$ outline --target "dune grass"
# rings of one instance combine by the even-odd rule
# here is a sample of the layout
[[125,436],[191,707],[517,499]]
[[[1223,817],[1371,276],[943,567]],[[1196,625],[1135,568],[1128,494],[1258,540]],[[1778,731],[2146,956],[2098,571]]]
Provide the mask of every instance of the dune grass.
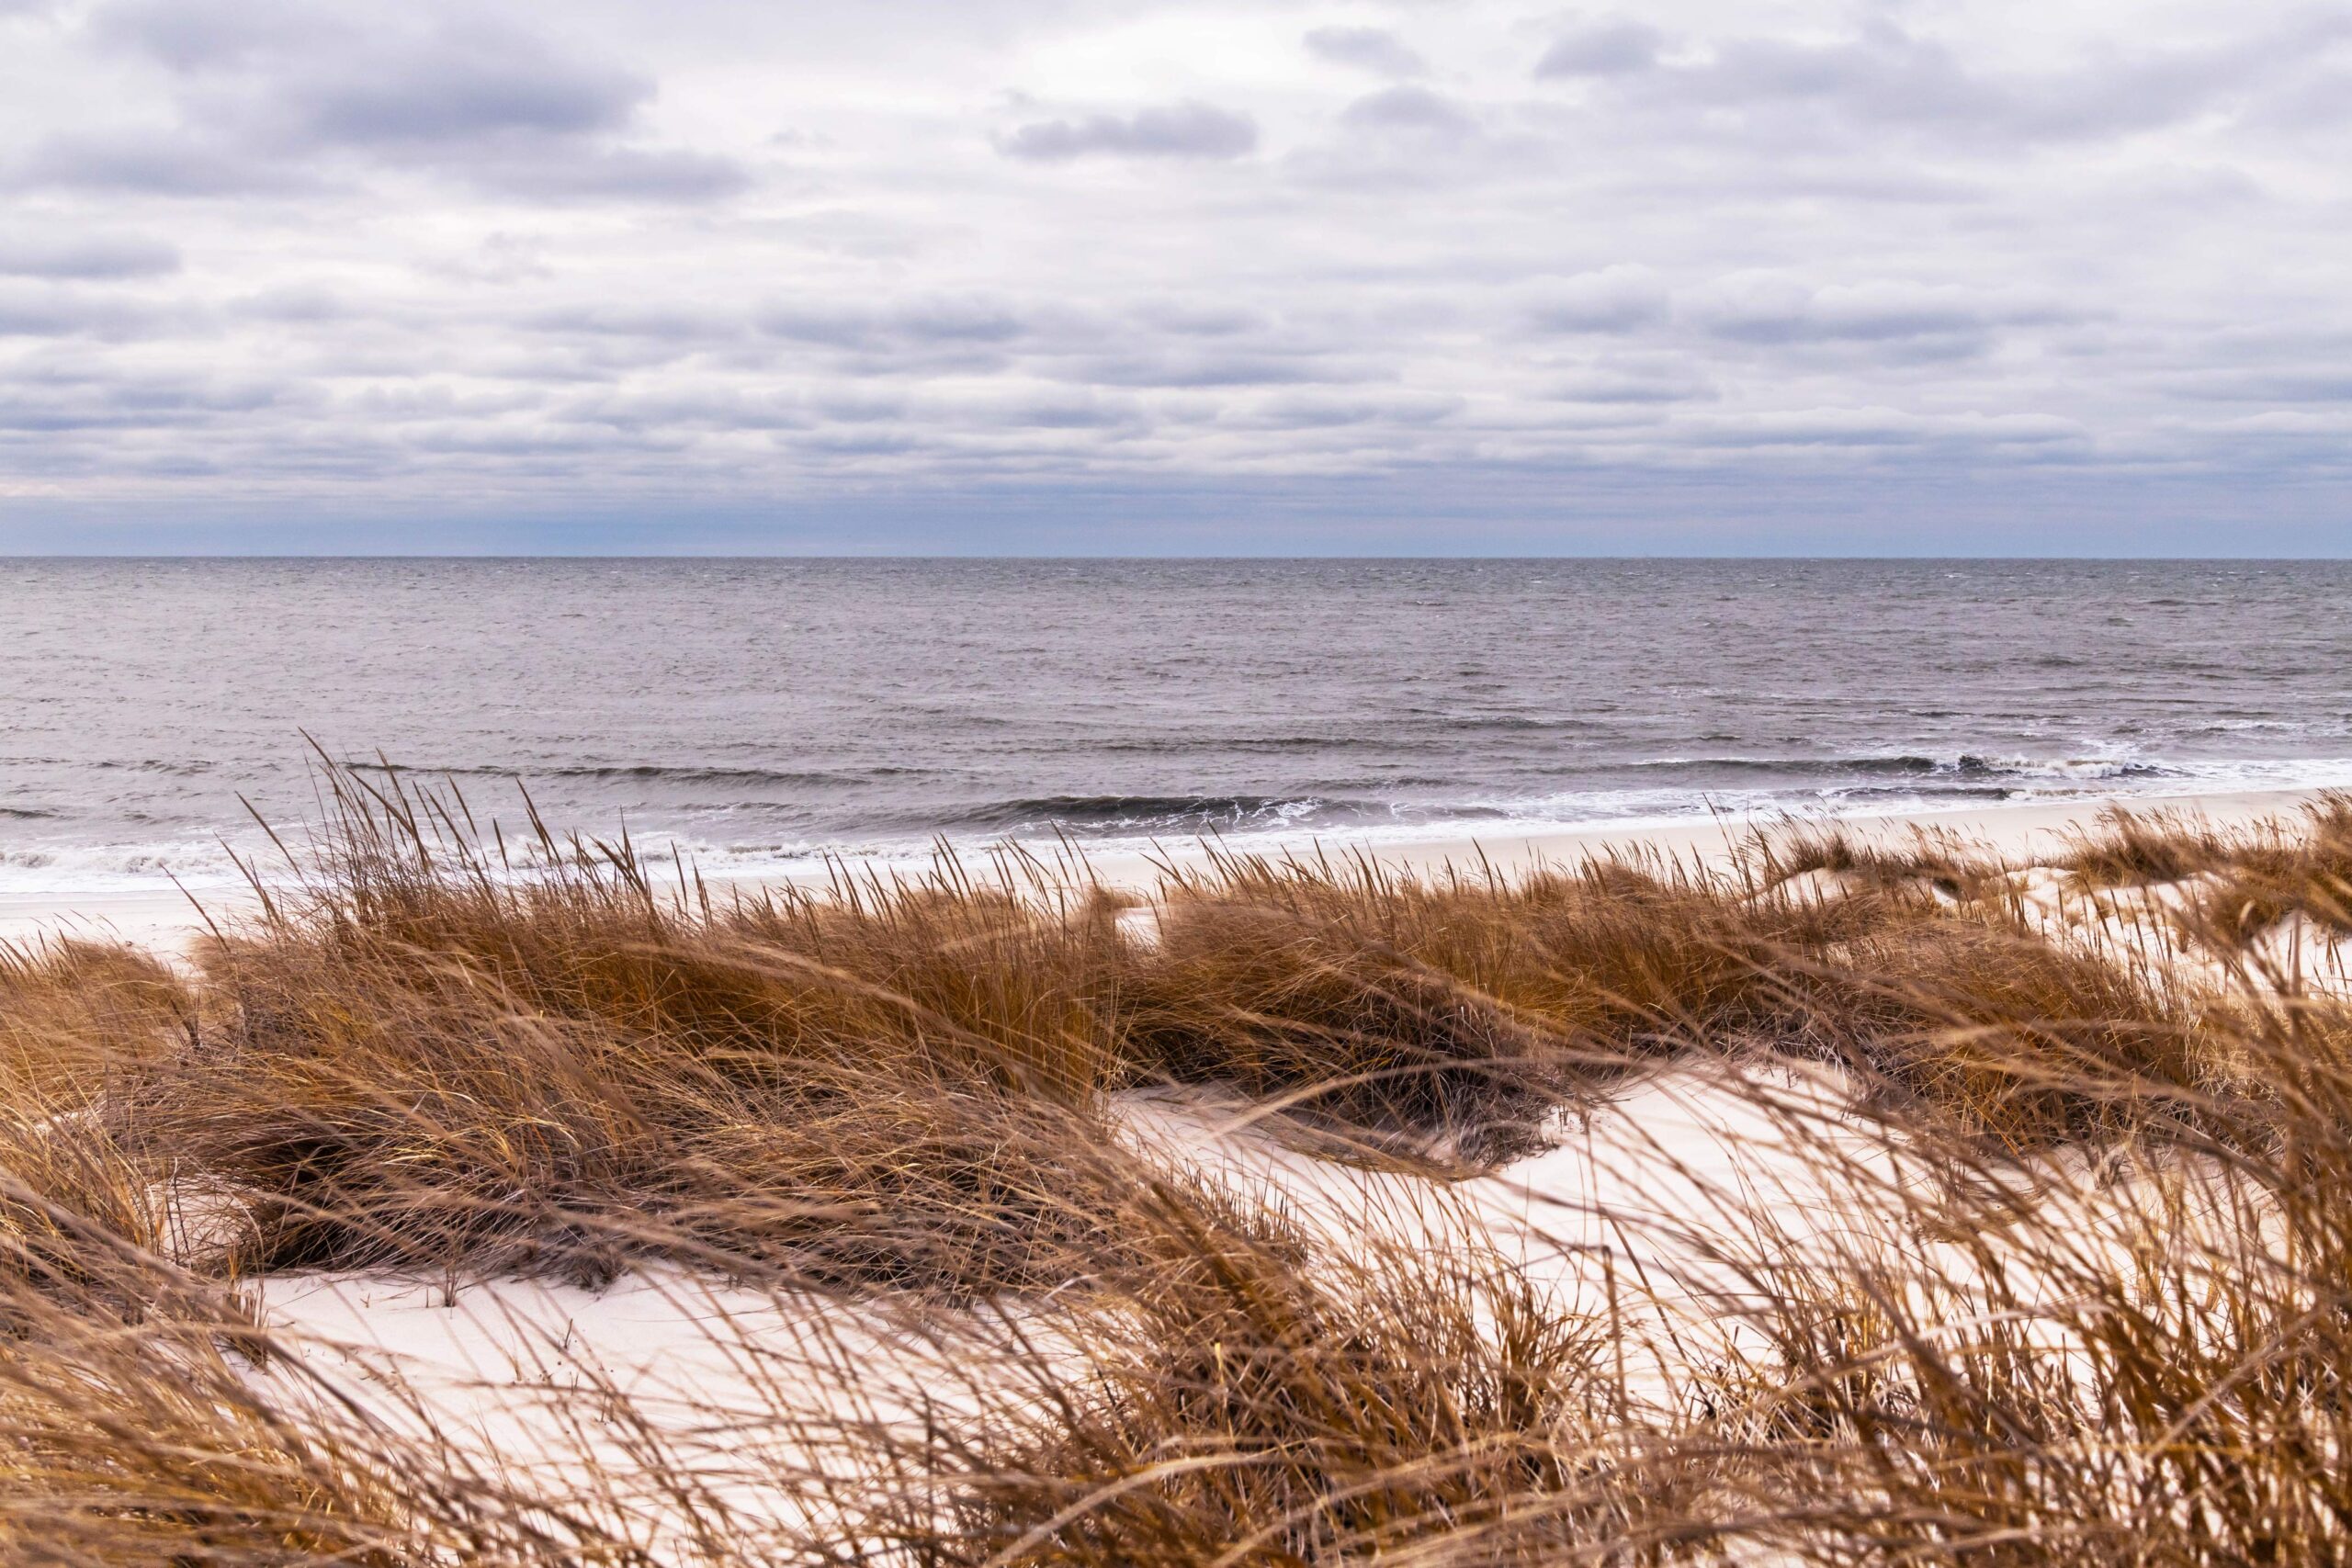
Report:
[[[0,1558],[65,1563],[1412,1562],[2231,1563],[2351,1562],[2352,1013],[2296,986],[2230,989],[2034,919],[1989,861],[1944,842],[1883,852],[1831,835],[1765,843],[1730,870],[1624,857],[1521,875],[1401,876],[1363,862],[1212,856],[1131,919],[1082,877],[1028,860],[741,900],[650,881],[628,844],[478,833],[459,799],[334,775],[331,818],[251,921],[208,937],[192,975],[86,942],[0,958]],[[878,1325],[865,1346],[741,1344],[761,1374],[677,1437],[609,1378],[586,1378],[571,1470],[526,1477],[486,1466],[384,1367],[360,1399],[251,1306],[253,1282],[293,1270],[388,1270],[438,1280],[451,1299],[504,1274],[602,1283],[659,1267]],[[1706,1074],[1782,1134],[1838,1224],[1809,1227],[1768,1206],[1729,1231],[1671,1213],[1627,1219],[1565,1294],[1495,1246],[1321,1236],[1277,1196],[1170,1168],[1122,1134],[1125,1090],[1214,1086],[1365,1156],[1453,1216],[1426,1235],[1465,1235],[1476,1179],[1665,1067]],[[2340,800],[2259,840],[2117,820],[2069,869],[2108,886],[2203,876],[2327,920],[2352,813]],[[1826,1065],[1849,1091],[1833,1111],[1779,1092],[1772,1063]],[[930,1347],[913,1373],[871,1346]]]
[[194,1015],[194,998],[179,977],[155,958],[130,949],[83,939],[63,939],[17,948],[0,943],[0,1094],[56,1100],[75,1093],[102,1094],[110,1074],[173,1049],[184,1040]]
[[2243,946],[2297,913],[2337,932],[2352,932],[2352,795],[2330,792],[2305,807],[2299,823],[2269,823],[2233,834],[2175,819],[2111,814],[2098,831],[2084,836],[2067,858],[2068,867],[2080,878],[2097,885],[2201,882],[2191,909],[2201,933]]
[[1081,1348],[1078,1370],[1042,1358],[1025,1363],[995,1397],[1004,1416],[977,1441],[925,1445],[909,1457],[951,1487],[952,1506],[935,1517],[907,1517],[886,1540],[939,1563],[1420,1561],[1543,1562],[1594,1545],[1621,1549],[1635,1531],[1674,1514],[1670,1500],[1635,1486],[1604,1402],[1609,1324],[1559,1312],[1492,1253],[1440,1254],[1378,1245],[1306,1270],[1301,1246],[1247,1233],[1172,1190],[1136,1210],[1136,1223],[1158,1235],[1169,1268],[1113,1277],[1077,1306],[1063,1329]]

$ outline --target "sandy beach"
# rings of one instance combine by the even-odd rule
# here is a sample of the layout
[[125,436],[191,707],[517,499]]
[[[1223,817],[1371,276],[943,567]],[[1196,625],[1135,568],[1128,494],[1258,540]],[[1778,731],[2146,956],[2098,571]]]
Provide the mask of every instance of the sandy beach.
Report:
[[[1721,866],[1757,833],[1795,824],[1832,821],[1860,837],[1894,845],[1921,833],[1954,836],[2016,864],[2036,864],[2118,808],[2185,817],[2225,830],[2292,817],[2319,792],[2278,790],[2020,803],[1977,809],[1708,819],[1630,825],[1605,823],[1573,830],[1528,835],[1410,837],[1336,834],[1310,840],[1236,839],[1227,842],[1236,850],[1299,855],[1364,853],[1385,867],[1424,874],[1487,865],[1507,875],[1611,853],[1647,853]],[[167,888],[151,891],[57,891],[0,895],[0,941],[25,942],[48,934],[121,940],[167,954],[183,951],[209,919],[226,923],[254,911],[255,901],[246,889],[215,888],[188,892]],[[1124,851],[1091,853],[1086,862],[1095,879],[1114,889],[1148,894],[1160,880],[1162,865],[1197,866],[1208,858],[1202,843],[1170,840],[1151,852]],[[754,893],[763,886],[823,884],[826,873],[812,871],[785,877],[712,878],[713,893]],[[921,874],[928,863],[910,859],[850,863],[883,874]]]

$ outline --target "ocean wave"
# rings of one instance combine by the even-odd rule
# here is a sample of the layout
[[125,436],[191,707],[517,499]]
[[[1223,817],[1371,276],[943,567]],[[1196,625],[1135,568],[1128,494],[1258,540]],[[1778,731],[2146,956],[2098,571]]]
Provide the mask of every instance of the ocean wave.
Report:
[[1317,797],[1236,795],[1105,795],[1046,796],[999,801],[955,811],[942,827],[1004,830],[1069,829],[1173,832],[1297,826],[1311,820],[1334,821],[1381,811],[1377,804]]
[[[800,874],[834,858],[920,865],[942,840],[959,852],[1066,832],[1100,853],[1203,837],[1238,838],[1272,848],[1330,838],[1381,841],[1476,839],[1607,828],[1631,829],[1716,818],[1736,821],[1791,813],[1859,814],[1972,809],[2037,801],[2159,800],[2211,793],[2352,787],[2352,757],[2182,761],[2132,756],[2016,756],[1974,751],[1944,758],[1892,750],[1838,759],[1772,757],[1663,758],[1615,770],[1620,783],[1595,780],[1548,792],[1465,789],[1460,781],[1422,780],[1390,797],[1371,787],[1265,793],[1075,794],[992,800],[832,819],[822,829],[781,828],[775,837],[727,835],[734,807],[684,807],[665,820],[653,812],[629,814],[632,839],[652,863],[688,863],[713,875],[751,877]],[[260,852],[266,870],[276,855],[244,823],[227,826],[228,846],[184,821],[150,842],[79,843],[62,840],[50,826],[27,829],[40,837],[0,844],[0,895],[230,888],[244,882],[230,846]],[[594,833],[612,825],[594,813],[554,825]],[[288,842],[301,843],[300,824],[286,824]]]
[[607,782],[629,780],[679,784],[745,784],[798,787],[868,783],[882,779],[919,776],[932,770],[900,767],[842,770],[793,770],[753,766],[630,764],[565,764],[521,767],[470,764],[437,766],[356,761],[343,763],[356,772],[413,777],[424,783],[441,778],[481,778],[530,783],[537,778]]
[[1831,786],[1846,778],[1956,778],[2150,779],[2190,776],[2182,767],[2130,757],[2053,757],[2009,756],[1966,752],[1943,757],[1907,752],[1827,757],[1756,756],[1729,755],[1656,758],[1629,765],[1635,772],[1744,773],[1774,778],[1813,778]]
[[100,893],[169,890],[175,883],[191,890],[242,886],[245,877],[229,850],[217,841],[148,844],[79,844],[52,842],[0,851],[0,895],[42,895],[63,891]]
[[1988,757],[1964,753],[1957,759],[1953,771],[1962,777],[2048,778],[2091,781],[2176,778],[2189,776],[2182,768],[2142,760],[2095,757],[2085,758]]

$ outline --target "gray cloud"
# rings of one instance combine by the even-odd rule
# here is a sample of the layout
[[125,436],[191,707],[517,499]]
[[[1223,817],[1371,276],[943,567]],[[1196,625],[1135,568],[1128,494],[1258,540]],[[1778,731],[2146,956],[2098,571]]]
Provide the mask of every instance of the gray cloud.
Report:
[[2335,366],[2207,373],[2175,380],[2165,388],[2170,395],[2188,400],[2271,405],[2352,403],[2352,371]]
[[2127,134],[2177,123],[2245,97],[2245,85],[2252,74],[2297,69],[2352,34],[2352,18],[2313,11],[2225,45],[2105,51],[2066,68],[1996,68],[1971,62],[1951,42],[1918,33],[1881,14],[1847,37],[1822,40],[1752,35],[1716,39],[1687,62],[1644,73],[1637,86],[1660,107],[1680,113],[1701,106],[1744,112],[1751,132],[1758,117],[1781,117],[1786,129],[1827,131],[1827,126],[1864,125],[2012,140],[2069,141]]
[[1722,395],[1717,386],[1685,364],[1622,365],[1607,363],[1576,372],[1550,383],[1544,389],[1546,396],[1566,402],[1609,405],[1657,405],[1717,400]]
[[1642,267],[1620,266],[1538,285],[1531,290],[1522,313],[1523,323],[1544,333],[1623,333],[1663,320],[1669,310],[1667,290],[1654,274]]
[[212,6],[198,0],[116,0],[95,8],[89,24],[92,36],[112,49],[142,54],[176,71],[198,71],[247,64],[263,56],[357,41],[354,28],[328,6],[301,5],[296,0],[243,0],[236,6]]
[[1692,432],[1694,438],[1710,446],[1752,448],[1795,447],[1955,447],[1988,449],[2068,447],[2081,442],[2086,432],[2072,421],[2039,414],[1969,415],[1955,421],[1941,421],[1883,407],[1820,407],[1756,415],[1715,416]]
[[1265,312],[1247,306],[1192,301],[1153,300],[1139,307],[1136,313],[1153,328],[1183,336],[1199,337],[1227,337],[1266,330],[1272,323]]
[[764,395],[736,392],[698,392],[633,394],[603,392],[566,400],[551,410],[552,416],[566,423],[599,424],[619,431],[679,427],[707,431],[791,431],[810,428],[817,421],[798,400],[771,393]]
[[209,197],[297,188],[318,180],[321,158],[355,158],[442,174],[503,197],[560,202],[587,199],[707,201],[739,193],[750,183],[745,168],[730,156],[637,145],[628,139],[657,89],[653,79],[532,32],[429,6],[370,17],[360,6],[294,6],[266,0],[227,8],[188,0],[138,0],[101,9],[92,29],[114,50],[154,61],[175,77],[179,126],[59,139],[37,150],[19,174],[28,182]]
[[439,165],[486,192],[542,202],[626,201],[702,203],[723,199],[744,191],[753,183],[746,168],[733,159],[682,150],[647,150],[629,147],[581,147],[558,140],[528,137],[490,141]]
[[1715,337],[1760,345],[1939,342],[1955,352],[1978,350],[2002,327],[2050,324],[2070,319],[2070,313],[2045,303],[2013,300],[1962,288],[1888,281],[1815,288],[1785,277],[1734,277],[1718,284],[1692,301],[1693,311]]
[[944,296],[904,300],[879,306],[861,303],[789,304],[772,306],[757,314],[758,329],[771,337],[867,355],[922,354],[945,347],[956,351],[992,350],[1030,336],[1032,326],[1016,309],[1002,302],[975,296]]
[[1302,39],[1308,52],[1324,61],[1394,78],[1413,78],[1428,74],[1429,67],[1422,56],[1391,30],[1368,27],[1325,27],[1309,30]]
[[1083,380],[1107,386],[1135,388],[1207,389],[1299,385],[1338,380],[1368,378],[1369,372],[1301,356],[1258,355],[1240,353],[1210,355],[1173,351],[1147,357],[1129,355],[1087,360],[1075,368]]
[[890,325],[899,333],[919,339],[966,342],[1003,343],[1025,336],[1030,327],[1014,310],[998,302],[978,298],[941,298],[906,303],[889,313]]
[[1585,25],[1556,37],[1537,62],[1534,73],[1540,78],[1606,77],[1646,70],[1657,63],[1667,39],[1657,28],[1632,20],[1613,20]]
[[644,338],[681,344],[707,344],[724,339],[737,333],[737,323],[722,313],[684,305],[609,305],[601,303],[534,312],[525,323],[537,332],[613,338]]
[[1447,135],[1464,134],[1475,129],[1475,119],[1458,102],[1418,85],[1396,85],[1355,99],[1342,113],[1342,120],[1354,127]]
[[1066,391],[1053,395],[1026,394],[967,402],[956,411],[966,424],[1012,431],[1068,431],[1092,432],[1143,428],[1145,418],[1133,399],[1119,396],[1073,395]]
[[653,91],[650,82],[628,73],[577,62],[512,39],[484,40],[456,37],[438,39],[401,60],[366,62],[366,68],[332,80],[308,76],[288,85],[281,100],[306,137],[340,143],[437,143],[512,134],[560,138],[622,130]]
[[1128,116],[1096,114],[1079,118],[1039,121],[1023,125],[1000,141],[1000,150],[1012,158],[1046,162],[1062,162],[1095,154],[1217,160],[1238,158],[1257,150],[1259,128],[1251,118],[1195,100],[1140,109]]
[[316,175],[278,158],[267,157],[182,129],[58,136],[37,143],[7,171],[12,184],[171,197],[203,198],[292,195],[319,191],[323,184]]
[[153,277],[177,272],[183,262],[177,247],[154,239],[91,233],[82,235],[41,240],[0,238],[0,275],[55,279],[109,280]]
[[1237,416],[1237,422],[1267,429],[1297,430],[1402,423],[1424,425],[1450,419],[1466,408],[1466,400],[1459,396],[1408,393],[1374,396],[1344,395],[1321,392],[1284,392],[1263,399]]
[[119,298],[51,288],[0,288],[0,338],[54,338],[88,337],[127,339],[147,335],[164,324],[164,314],[150,307],[124,301]]

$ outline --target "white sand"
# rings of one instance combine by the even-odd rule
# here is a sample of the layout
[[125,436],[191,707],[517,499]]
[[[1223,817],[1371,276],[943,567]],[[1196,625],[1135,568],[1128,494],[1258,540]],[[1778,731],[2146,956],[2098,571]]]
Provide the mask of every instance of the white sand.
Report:
[[[657,1264],[598,1291],[526,1280],[470,1281],[450,1298],[442,1283],[363,1275],[285,1275],[254,1282],[269,1318],[312,1372],[401,1430],[431,1429],[472,1463],[536,1487],[572,1493],[589,1477],[625,1491],[656,1451],[726,1495],[752,1527],[785,1526],[816,1500],[762,1485],[762,1475],[825,1470],[837,1435],[877,1424],[917,1438],[925,1425],[1035,1397],[1033,1352],[1064,1356],[1050,1298],[992,1313],[904,1315],[888,1301],[763,1295]],[[1628,1387],[1645,1401],[1669,1402],[1685,1370],[1657,1353],[1670,1339],[1684,1356],[1736,1330],[1724,1310],[1744,1287],[1707,1264],[1709,1242],[1749,1255],[1761,1231],[1797,1244],[1860,1220],[1808,1151],[1817,1139],[1838,1143],[1839,1079],[1776,1069],[1773,1081],[1793,1115],[1776,1116],[1726,1082],[1690,1072],[1664,1072],[1564,1130],[1559,1146],[1485,1177],[1456,1182],[1299,1154],[1239,1102],[1170,1092],[1121,1096],[1115,1113],[1135,1147],[1276,1207],[1331,1256],[1368,1259],[1382,1247],[1429,1256],[1499,1255],[1560,1310],[1623,1325]],[[630,1499],[657,1538],[676,1527],[660,1497]]]

